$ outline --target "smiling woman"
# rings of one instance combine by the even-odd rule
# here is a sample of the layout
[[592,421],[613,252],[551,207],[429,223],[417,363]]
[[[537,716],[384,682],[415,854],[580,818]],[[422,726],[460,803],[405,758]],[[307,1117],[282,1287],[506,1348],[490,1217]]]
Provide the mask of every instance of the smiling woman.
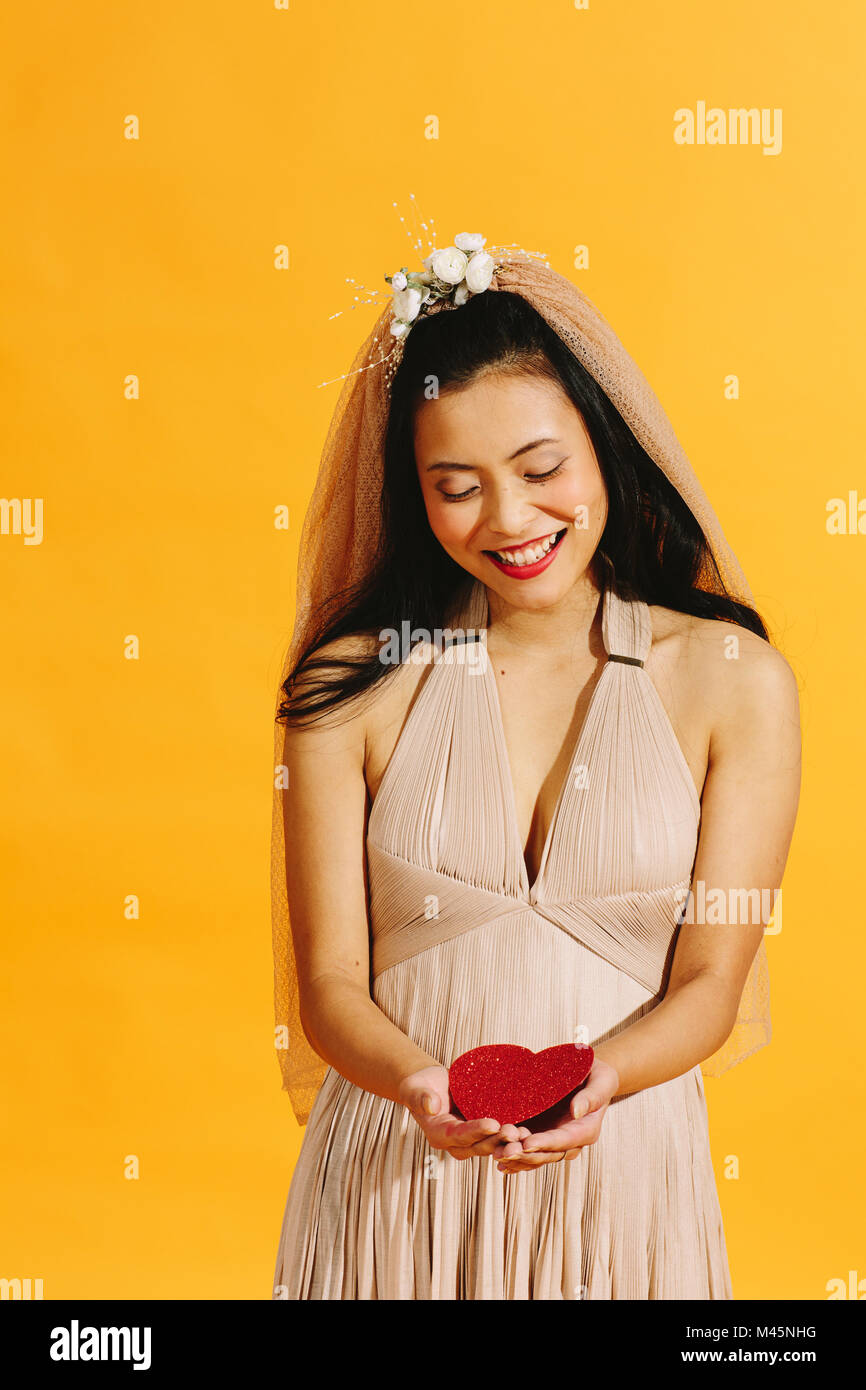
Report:
[[[720,1073],[770,1039],[763,921],[720,933],[681,911],[692,883],[777,888],[791,839],[799,779],[796,687],[787,664],[770,643],[733,553],[651,390],[601,317],[575,287],[531,259],[500,262],[488,290],[450,301],[442,291],[402,338],[397,372],[350,378],[337,409],[301,544],[298,619],[278,705],[277,763],[286,773],[275,799],[273,872],[276,1011],[283,1080],[306,1132],[284,1212],[273,1296],[294,1299],[428,1299],[731,1298],[732,1288],[709,1148],[702,1075]],[[448,1089],[448,1065],[476,1046],[511,1044],[539,1051],[574,1041],[593,1045],[593,1071],[558,1114],[513,1125],[462,1118]],[[444,630],[442,646],[418,635],[395,667],[382,640],[407,626],[412,634]],[[389,328],[384,314],[357,357],[371,364]],[[445,270],[461,270],[459,245]]]

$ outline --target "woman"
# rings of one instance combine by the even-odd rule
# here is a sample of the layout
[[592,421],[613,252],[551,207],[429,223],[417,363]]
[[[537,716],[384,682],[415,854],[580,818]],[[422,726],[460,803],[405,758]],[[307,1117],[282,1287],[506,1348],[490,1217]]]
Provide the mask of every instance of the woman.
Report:
[[[800,780],[796,682],[752,605],[748,587],[697,480],[646,381],[585,295],[529,254],[489,256],[480,237],[466,235],[394,281],[393,316],[385,310],[355,361],[336,412],[300,547],[298,617],[278,710],[273,873],[277,1040],[285,1085],[306,1131],[286,1204],[276,1268],[275,1299],[429,1299],[732,1298],[732,1288],[710,1154],[703,1083],[769,1040],[764,932],[792,836]],[[461,1117],[449,1092],[448,1067],[459,1054],[484,1044],[516,1044],[533,1050],[589,1041],[596,1057],[586,1083],[554,1110],[518,1126]],[[730,906],[761,903],[743,922]]]

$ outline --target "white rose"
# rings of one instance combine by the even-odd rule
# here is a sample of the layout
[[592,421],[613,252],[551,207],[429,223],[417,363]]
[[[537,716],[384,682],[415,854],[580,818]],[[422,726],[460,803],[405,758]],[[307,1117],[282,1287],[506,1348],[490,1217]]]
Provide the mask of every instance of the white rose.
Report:
[[481,250],[485,244],[486,238],[479,234],[462,233],[456,236],[454,244],[458,248],[466,252],[472,252]]
[[392,290],[396,292],[405,289],[407,285],[407,280],[406,276],[402,271],[398,271],[392,276],[391,280]]
[[464,304],[469,297],[469,290],[464,280],[459,284],[455,290],[453,296],[453,303],[458,306]]
[[442,281],[448,284],[458,285],[463,279],[468,261],[467,256],[460,250],[453,246],[434,252],[431,259],[431,267],[435,275]]
[[421,292],[415,287],[411,286],[397,291],[394,295],[392,304],[394,317],[407,323],[411,323],[417,316],[422,302]]
[[404,338],[411,328],[411,324],[399,321],[395,319],[391,321],[390,330],[391,334],[396,338]]
[[488,253],[478,250],[468,260],[465,277],[467,286],[472,293],[476,293],[486,290],[491,282],[495,266],[494,260]]

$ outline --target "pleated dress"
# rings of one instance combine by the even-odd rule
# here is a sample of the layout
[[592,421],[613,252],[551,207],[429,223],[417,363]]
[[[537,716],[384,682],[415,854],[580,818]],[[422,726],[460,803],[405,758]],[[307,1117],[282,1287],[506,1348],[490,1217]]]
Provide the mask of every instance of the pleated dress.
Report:
[[[446,1067],[466,1049],[505,1042],[537,1050],[578,1040],[599,1044],[653,1009],[663,996],[682,906],[693,869],[701,810],[694,780],[657,691],[643,664],[653,640],[649,608],[607,589],[602,597],[603,639],[608,658],[595,687],[552,817],[535,883],[525,867],[494,668],[468,639],[450,641],[425,674],[371,807],[366,840],[373,1000],[394,1024]],[[311,1111],[291,1181],[279,1241],[273,1297],[294,1300],[441,1300],[732,1299],[732,1292],[721,1213],[712,1165],[702,1073],[698,1064],[680,1077],[611,1101],[595,1144],[583,1147],[576,1158],[506,1175],[488,1155],[459,1160],[432,1148],[406,1107],[358,1088],[329,1066]],[[464,631],[486,629],[489,613],[485,587],[474,579],[457,614]]]

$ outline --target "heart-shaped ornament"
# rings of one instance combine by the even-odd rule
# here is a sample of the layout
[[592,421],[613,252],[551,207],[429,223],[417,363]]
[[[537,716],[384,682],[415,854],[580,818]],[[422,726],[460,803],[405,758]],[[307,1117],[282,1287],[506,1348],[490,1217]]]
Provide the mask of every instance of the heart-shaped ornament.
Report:
[[501,1124],[519,1124],[550,1108],[574,1091],[588,1076],[594,1061],[593,1049],[586,1045],[567,1044],[551,1047],[536,1053],[524,1047],[505,1044],[476,1047],[460,1055],[449,1067],[449,1084],[453,1101],[464,1119],[494,1118]]

